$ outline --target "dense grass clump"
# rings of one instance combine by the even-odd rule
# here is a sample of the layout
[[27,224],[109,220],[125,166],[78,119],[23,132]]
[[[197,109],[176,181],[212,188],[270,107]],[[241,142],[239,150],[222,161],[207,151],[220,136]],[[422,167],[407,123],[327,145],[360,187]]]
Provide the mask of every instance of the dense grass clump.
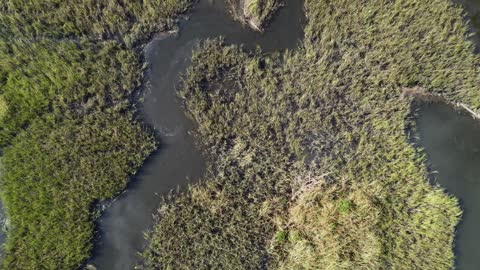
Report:
[[5,74],[3,80],[1,97],[7,105],[3,116],[0,120],[0,145],[6,146],[16,134],[32,121],[47,112],[53,111],[58,115],[73,117],[101,109],[120,111],[128,106],[128,97],[141,80],[142,68],[137,54],[133,51],[122,48],[118,42],[108,41],[96,43],[87,42],[79,43],[67,40],[63,41],[46,40],[35,43],[5,41],[0,48],[0,56],[3,60],[0,65]]
[[[439,189],[418,202],[423,206],[416,208],[407,205],[402,211],[417,211],[413,214],[391,212],[392,208],[390,190],[384,188],[384,185],[369,181],[363,181],[357,178],[355,182],[333,181],[329,183],[322,178],[314,179],[310,176],[300,180],[305,181],[299,190],[295,202],[290,208],[288,218],[279,224],[279,231],[288,231],[288,243],[282,245],[288,255],[279,269],[319,269],[339,269],[410,269],[414,268],[429,269],[450,269],[452,265],[453,255],[445,256],[446,243],[453,241],[451,233],[446,238],[436,234],[440,224],[449,224],[448,217],[457,222],[460,214],[456,201],[446,197]],[[401,231],[393,225],[397,221],[406,221]],[[413,248],[408,248],[404,243],[409,243]],[[450,232],[454,227],[446,227]],[[415,233],[408,233],[413,229]]]
[[93,207],[95,202],[111,198],[123,190],[129,178],[156,147],[154,135],[139,122],[132,104],[133,94],[142,81],[143,65],[141,58],[141,44],[156,31],[167,30],[175,21],[175,16],[190,7],[192,1],[184,0],[154,1],[44,1],[6,0],[0,2],[0,121],[0,145],[2,149],[1,188],[0,192],[8,220],[7,240],[2,269],[76,269],[90,256],[94,234],[93,222],[98,215]]
[[281,226],[288,228],[288,241],[287,245],[288,256],[280,269],[314,269],[319,265],[327,269],[379,269],[382,265],[383,241],[381,229],[383,224],[381,218],[383,210],[378,198],[385,196],[380,189],[381,185],[367,185],[362,181],[351,183],[340,181],[332,183],[328,183],[322,178],[317,179],[307,178],[302,189],[298,192],[296,200],[290,210],[288,220]]
[[229,2],[231,9],[231,13],[233,14],[234,18],[241,22],[250,26],[254,30],[258,31],[262,31],[265,26],[275,13],[282,4],[281,0],[226,0]]
[[154,0],[134,1],[123,0],[105,1],[85,1],[81,0],[67,1],[46,0],[42,1],[20,0],[1,0],[0,5],[1,14],[0,19],[0,35],[21,36],[27,38],[37,38],[41,37],[54,38],[87,36],[91,39],[99,40],[115,38],[125,42],[127,46],[133,45],[137,42],[149,37],[152,33],[164,30],[174,25],[174,15],[185,12],[190,8],[193,1],[189,0],[172,0],[158,1]]
[[210,169],[203,182],[192,186],[185,192],[173,195],[160,208],[156,227],[149,235],[151,244],[144,254],[148,269],[450,269],[454,266],[453,244],[455,227],[461,215],[457,200],[429,182],[423,154],[411,144],[406,131],[412,127],[410,107],[411,99],[402,95],[403,88],[418,86],[451,102],[462,102],[478,110],[480,105],[477,87],[480,82],[479,57],[474,54],[462,16],[462,11],[447,0],[418,1],[414,0],[321,1],[313,0],[304,2],[307,20],[303,45],[295,51],[272,56],[244,52],[236,46],[227,46],[221,41],[206,41],[194,55],[182,92],[188,113],[199,124],[197,135],[206,153],[210,154]]

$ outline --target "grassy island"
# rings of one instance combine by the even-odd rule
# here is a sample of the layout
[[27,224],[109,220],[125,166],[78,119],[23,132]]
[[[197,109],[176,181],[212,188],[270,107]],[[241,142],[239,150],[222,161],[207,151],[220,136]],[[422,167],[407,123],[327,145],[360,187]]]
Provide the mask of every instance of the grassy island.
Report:
[[147,1],[56,1],[2,0],[0,4],[0,107],[0,144],[2,148],[1,195],[9,223],[2,269],[77,269],[89,256],[93,245],[95,212],[94,203],[114,196],[124,189],[129,178],[156,147],[156,141],[152,133],[139,121],[132,103],[134,92],[142,82],[143,66],[141,46],[154,32],[166,30],[175,23],[175,15],[185,12],[192,4],[190,0]]
[[265,26],[275,13],[282,4],[282,0],[226,0],[229,4],[231,8],[231,12],[234,18],[242,23],[246,24],[251,28],[256,31],[263,31]]
[[440,188],[429,183],[424,153],[411,144],[408,131],[415,128],[410,105],[413,97],[403,94],[416,86],[451,103],[464,103],[475,109],[480,109],[480,57],[474,54],[474,45],[467,40],[469,34],[461,9],[448,0],[365,0],[305,0],[305,9],[307,20],[302,46],[296,50],[270,56],[257,52],[246,53],[238,47],[224,44],[222,40],[207,40],[195,53],[181,93],[188,113],[198,125],[196,135],[202,147],[210,157],[208,172],[202,182],[191,186],[186,191],[169,195],[158,211],[156,227],[149,233],[150,245],[144,253],[146,269],[452,269],[454,265],[453,245],[455,228],[461,216],[458,201]]

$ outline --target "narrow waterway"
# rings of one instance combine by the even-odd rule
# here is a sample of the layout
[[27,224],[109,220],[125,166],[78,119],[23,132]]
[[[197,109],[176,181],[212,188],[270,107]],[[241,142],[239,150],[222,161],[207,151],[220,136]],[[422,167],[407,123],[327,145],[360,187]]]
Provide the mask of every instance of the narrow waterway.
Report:
[[149,65],[145,87],[145,99],[142,110],[148,124],[154,127],[161,139],[159,150],[149,158],[128,188],[105,212],[97,223],[99,233],[93,256],[88,263],[100,270],[114,270],[133,269],[138,260],[138,254],[146,245],[143,233],[153,226],[152,215],[159,206],[161,197],[173,189],[186,186],[190,182],[198,180],[204,172],[204,161],[189,134],[194,128],[185,116],[176,92],[181,75],[188,67],[192,52],[200,40],[222,36],[228,44],[243,44],[246,50],[255,49],[258,45],[265,53],[295,48],[303,36],[303,1],[295,0],[286,0],[286,6],[279,10],[269,26],[263,34],[254,32],[233,20],[227,10],[224,0],[200,0],[191,14],[189,19],[181,21],[179,33],[169,37],[154,39],[145,49],[145,57]]

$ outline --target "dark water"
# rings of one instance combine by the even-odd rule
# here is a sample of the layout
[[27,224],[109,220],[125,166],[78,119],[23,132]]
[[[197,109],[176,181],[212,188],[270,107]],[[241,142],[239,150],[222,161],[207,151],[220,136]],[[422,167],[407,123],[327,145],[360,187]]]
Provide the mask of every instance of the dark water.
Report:
[[153,227],[152,215],[159,206],[161,196],[178,187],[184,187],[188,183],[199,179],[203,175],[205,165],[201,154],[195,149],[193,140],[189,133],[194,126],[187,120],[176,94],[176,87],[182,74],[188,66],[191,55],[200,40],[223,36],[227,43],[244,44],[244,49],[255,49],[258,45],[266,52],[295,48],[302,38],[303,2],[296,0],[286,1],[287,5],[278,12],[265,33],[256,33],[234,21],[227,12],[224,0],[215,1],[201,0],[192,13],[189,20],[181,21],[178,35],[163,39],[154,40],[145,48],[145,57],[150,66],[145,84],[146,94],[142,110],[148,123],[160,134],[162,146],[143,166],[124,194],[121,195],[103,215],[98,222],[99,235],[92,259],[88,262],[100,269],[116,270],[133,269],[138,259],[138,254],[146,245],[143,232]]
[[480,270],[480,232],[479,228],[480,224],[480,121],[474,119],[468,114],[457,112],[451,107],[445,104],[435,103],[437,104],[425,104],[417,105],[418,111],[417,123],[418,133],[418,142],[425,150],[434,181],[442,186],[450,193],[459,198],[464,212],[462,221],[457,228],[455,253],[457,268],[461,270]]

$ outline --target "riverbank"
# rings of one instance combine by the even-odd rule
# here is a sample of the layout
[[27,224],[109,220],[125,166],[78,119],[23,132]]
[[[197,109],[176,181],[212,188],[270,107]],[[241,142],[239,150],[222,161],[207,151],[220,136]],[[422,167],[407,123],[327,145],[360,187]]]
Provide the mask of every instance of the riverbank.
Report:
[[406,130],[414,126],[410,112],[411,98],[402,98],[403,89],[418,86],[453,103],[466,104],[475,111],[480,107],[479,82],[479,59],[469,41],[467,27],[463,21],[462,10],[446,0],[418,1],[370,1],[306,1],[305,8],[307,19],[303,44],[299,49],[276,56],[244,52],[238,47],[225,45],[221,40],[207,41],[194,55],[182,93],[188,112],[199,127],[196,135],[211,158],[209,170],[202,183],[191,186],[188,191],[171,195],[158,211],[156,228],[149,234],[150,248],[144,253],[146,268],[205,269],[215,268],[244,269],[310,269],[314,266],[323,265],[336,269],[451,269],[454,265],[454,232],[461,215],[458,201],[438,187],[430,185],[424,156],[412,146]]
[[121,3],[85,3],[81,1],[56,2],[52,1],[20,3],[8,1],[0,5],[0,85],[1,93],[0,143],[3,148],[1,194],[9,222],[3,269],[76,269],[90,256],[95,235],[93,223],[98,214],[92,207],[96,202],[114,197],[122,191],[133,174],[156,147],[157,142],[151,130],[139,121],[132,97],[142,81],[144,67],[140,47],[153,33],[170,29],[176,22],[175,17],[191,8],[192,1],[176,0],[167,2],[149,1]]

